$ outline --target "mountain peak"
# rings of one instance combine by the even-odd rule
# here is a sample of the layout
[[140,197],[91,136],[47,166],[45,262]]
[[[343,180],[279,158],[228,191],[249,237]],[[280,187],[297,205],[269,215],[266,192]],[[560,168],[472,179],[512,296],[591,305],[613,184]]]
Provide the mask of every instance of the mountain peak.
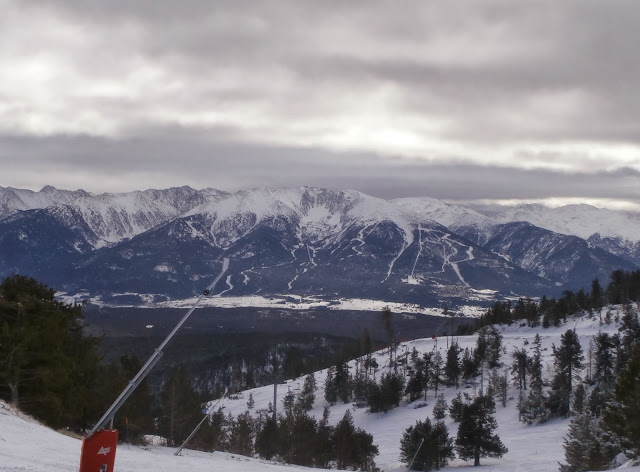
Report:
[[53,186],[49,185],[45,185],[40,191],[40,193],[44,193],[50,195],[51,195],[57,192],[59,190]]

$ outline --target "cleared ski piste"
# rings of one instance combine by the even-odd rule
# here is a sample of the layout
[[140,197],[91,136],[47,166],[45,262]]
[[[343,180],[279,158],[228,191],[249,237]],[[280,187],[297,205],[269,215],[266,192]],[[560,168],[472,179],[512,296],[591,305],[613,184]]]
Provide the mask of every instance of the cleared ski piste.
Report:
[[[570,422],[566,419],[556,419],[541,425],[527,425],[518,421],[516,406],[518,391],[512,388],[506,408],[496,405],[497,432],[510,451],[500,459],[482,458],[480,468],[473,467],[472,463],[454,459],[445,470],[467,471],[488,470],[498,472],[549,472],[558,470],[558,462],[564,462],[563,440]],[[81,441],[56,432],[41,425],[0,402],[0,471],[78,471]],[[278,464],[268,461],[221,452],[209,453],[187,450],[179,458],[173,455],[175,449],[158,446],[142,448],[120,444],[116,456],[116,472],[150,471],[163,472],[183,471],[194,472],[215,470],[220,472],[253,471],[280,471],[311,470],[304,467]],[[351,409],[355,425],[372,434],[381,454],[375,458],[377,466],[386,471],[404,471],[407,467],[399,461],[399,446],[403,431],[418,420],[433,416],[434,393],[431,389],[425,407],[415,408],[421,401],[408,404],[404,402],[397,408],[387,413],[367,413],[365,408],[354,408],[351,403],[332,405],[329,421],[334,424],[340,420],[347,409]],[[560,345],[560,334],[575,327],[585,352],[591,337],[600,331],[612,333],[618,331],[616,322],[600,325],[597,317],[591,320],[583,317],[569,320],[566,324],[548,329],[521,327],[514,325],[500,328],[507,353],[502,359],[506,366],[511,360],[510,353],[517,347],[533,348],[533,339],[536,333],[541,335],[545,376],[550,375],[545,367],[553,365],[551,344]],[[252,392],[255,403],[253,410],[265,409],[273,397],[273,386],[266,386],[244,392],[243,398],[224,400],[225,413],[239,414],[246,410],[248,396]],[[424,339],[403,343],[398,350],[399,355],[416,347],[419,352],[431,351],[435,346],[445,354],[448,341],[444,337],[436,340]],[[311,414],[320,419],[324,405],[324,382],[326,371],[316,372],[316,402]],[[282,409],[282,400],[289,390],[295,391],[303,385],[304,377],[278,385],[278,408]],[[472,393],[480,387],[476,386],[442,389],[448,404],[458,391]],[[376,374],[378,378],[387,368],[388,352],[382,351],[375,354],[380,367]],[[475,346],[476,336],[462,336],[457,339],[462,348]],[[445,421],[451,437],[455,437],[458,426],[447,417]],[[640,472],[640,465],[623,469]]]

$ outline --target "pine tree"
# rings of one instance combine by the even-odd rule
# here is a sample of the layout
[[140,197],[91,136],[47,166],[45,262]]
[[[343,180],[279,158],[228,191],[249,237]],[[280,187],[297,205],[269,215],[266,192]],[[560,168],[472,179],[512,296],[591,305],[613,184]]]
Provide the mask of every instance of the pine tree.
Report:
[[592,416],[597,418],[601,417],[604,409],[611,399],[612,394],[610,390],[605,390],[596,384],[586,396],[583,408]]
[[367,377],[367,381],[369,375],[374,374],[377,370],[379,366],[376,359],[370,354],[368,354],[365,359],[364,364],[365,370]]
[[575,413],[580,414],[584,413],[585,408],[586,396],[586,392],[585,388],[584,383],[580,383],[576,389],[573,399],[572,406],[572,411]]
[[546,405],[547,401],[543,388],[544,386],[542,374],[541,347],[541,340],[538,333],[534,338],[534,350],[533,355],[528,366],[528,372],[530,379],[530,391],[528,396],[522,407],[522,419],[530,424],[534,422],[545,422],[549,413]]
[[372,381],[369,385],[368,392],[368,402],[371,412],[385,412],[395,407],[399,406],[405,388],[404,383],[404,376],[391,372],[382,375],[379,385]]
[[297,406],[304,411],[308,411],[312,409],[315,399],[315,377],[313,373],[309,373],[306,377],[301,391],[298,397]]
[[631,457],[636,458],[640,457],[640,343],[636,343],[630,360],[625,368],[620,374],[614,389],[614,398],[604,413],[604,425],[606,429],[617,437],[626,454]]
[[367,403],[369,407],[369,412],[374,413],[384,411],[389,411],[385,407],[384,401],[380,385],[373,380],[369,380],[367,388]]
[[231,369],[230,376],[230,388],[229,386],[230,393],[234,394],[242,390],[242,371],[240,365],[235,361],[231,364],[230,371]]
[[317,444],[315,462],[317,467],[328,469],[333,458],[333,428],[329,425],[328,421],[330,413],[329,407],[325,406],[323,410],[323,415],[318,424],[316,440],[316,446]]
[[496,369],[491,372],[489,379],[489,387],[486,395],[493,395],[502,403],[503,407],[506,407],[508,396],[508,376],[506,371],[502,374]]
[[290,413],[293,411],[295,403],[296,397],[294,393],[289,389],[285,395],[282,401],[284,410],[286,413]]
[[390,405],[392,407],[396,407],[400,405],[405,387],[404,376],[396,373],[390,373],[381,377],[381,388],[384,401],[386,405]]
[[305,412],[298,410],[295,414],[293,424],[291,447],[288,463],[311,467],[315,466],[315,458],[317,455],[318,444],[316,440],[317,436],[317,430],[318,426],[316,420]]
[[515,386],[520,390],[527,390],[527,370],[529,363],[529,359],[527,351],[524,347],[520,349],[515,349],[512,354],[513,361],[511,367],[511,372]]
[[480,457],[502,457],[507,451],[507,449],[496,434],[493,433],[497,426],[493,413],[495,413],[495,405],[492,398],[488,396],[478,396],[470,405],[464,405],[461,419],[456,440],[456,447],[459,457],[464,460],[474,459],[474,466],[480,465]]
[[475,348],[473,352],[475,361],[478,366],[486,362],[489,340],[488,342],[487,336],[488,328],[484,327],[479,331],[476,342]]
[[488,339],[489,343],[487,353],[487,361],[489,368],[494,368],[500,366],[500,359],[502,352],[502,337],[496,330],[492,330],[489,332]]
[[[453,398],[449,407],[449,414],[451,418],[454,422],[460,422],[462,415],[463,408],[464,404],[462,397],[462,393],[458,392],[456,396]],[[465,393],[465,396],[468,400],[468,394]]]
[[427,401],[427,395],[429,386],[431,383],[433,359],[433,353],[425,352],[422,359],[422,364],[424,383],[424,400]]
[[446,363],[444,369],[444,375],[446,379],[449,386],[454,386],[458,387],[460,378],[461,372],[460,362],[458,357],[461,350],[459,346],[456,342],[452,342],[447,352],[447,356]]
[[206,449],[212,451],[223,451],[227,449],[229,429],[229,425],[221,407],[218,410],[212,413],[208,421],[202,429],[209,447]]
[[432,355],[431,369],[429,377],[431,385],[434,389],[435,395],[437,398],[439,386],[442,382],[443,362],[442,357],[439,351],[437,351]]
[[231,427],[228,448],[229,452],[246,456],[251,456],[253,453],[253,441],[254,433],[253,420],[249,412],[247,411],[238,416],[232,424]]
[[554,357],[555,375],[552,382],[552,389],[549,397],[548,404],[551,414],[555,416],[567,416],[570,412],[571,397],[574,378],[578,378],[579,371],[583,366],[583,362],[584,358],[579,340],[575,332],[571,330],[567,330],[561,337],[561,344],[559,348],[553,347]]
[[335,374],[333,379],[338,399],[343,402],[346,403],[350,402],[352,398],[352,381],[347,362],[343,363],[339,363],[336,367]]
[[475,358],[474,351],[468,348],[465,348],[462,358],[461,365],[462,372],[462,376],[465,381],[473,378],[478,375],[478,364]]
[[522,421],[522,415],[524,412],[525,399],[524,392],[527,388],[527,375],[529,367],[531,361],[525,348],[515,349],[512,354],[513,361],[511,367],[511,373],[513,382],[519,391],[518,402],[519,420]]
[[374,457],[379,454],[378,446],[373,444],[373,436],[361,428],[357,428],[353,436],[353,441],[354,447],[351,462],[351,467],[355,469],[370,472],[376,472],[379,470],[375,464]]
[[0,396],[26,412],[54,427],[70,425],[80,427],[86,426],[87,416],[92,407],[89,393],[95,391],[97,384],[101,384],[99,361],[97,350],[98,339],[85,335],[82,306],[65,304],[54,299],[55,291],[34,279],[19,275],[15,275],[5,278],[0,285]]
[[327,369],[327,374],[324,385],[325,389],[325,399],[330,405],[334,405],[338,399],[338,395],[337,390],[334,379],[335,375],[335,368],[336,367],[332,366]]
[[407,384],[406,388],[405,393],[409,395],[409,401],[412,402],[418,399],[422,396],[425,386],[425,381],[423,371],[423,369],[416,369],[411,375]]
[[334,435],[334,453],[336,460],[337,469],[346,469],[350,463],[350,457],[353,447],[352,437],[355,432],[355,429],[352,416],[349,409],[347,410],[340,422],[336,425]]
[[630,304],[625,304],[623,307],[623,315],[619,331],[622,335],[621,343],[620,347],[621,351],[618,364],[617,372],[619,373],[624,367],[632,354],[632,345],[640,340],[640,322],[637,310],[634,310]]
[[255,401],[252,393],[250,393],[247,402],[247,407],[249,410],[253,409],[255,405]]
[[444,394],[441,394],[438,398],[434,406],[433,411],[433,415],[436,420],[440,420],[445,418],[448,408],[447,402],[444,398]]
[[592,380],[600,384],[607,390],[612,388],[614,380],[614,362],[612,350],[614,346],[612,337],[607,333],[600,333],[594,337],[595,353],[594,352],[595,370]]
[[525,310],[527,322],[530,327],[537,327],[540,323],[539,317],[540,318],[538,307],[536,303],[529,298],[526,298],[526,305]]
[[352,381],[352,392],[353,398],[355,402],[363,404],[366,402],[367,392],[367,380],[366,369],[364,366],[364,362],[357,361],[356,363],[355,374]]
[[273,416],[269,415],[264,424],[261,430],[258,431],[256,435],[255,448],[257,454],[265,459],[270,460],[276,455],[279,449],[280,440],[279,435],[279,430],[277,420],[273,418]]
[[596,278],[592,281],[591,296],[591,306],[597,310],[601,310],[604,304],[604,293],[600,285],[598,278]]
[[449,460],[454,459],[453,446],[453,440],[449,437],[447,429],[443,422],[437,422],[433,425],[428,418],[423,421],[417,421],[415,425],[411,426],[404,431],[400,446],[400,460],[409,466],[411,464],[411,470],[425,471],[436,470],[446,466]]
[[344,470],[351,468],[366,470],[372,470],[376,467],[372,457],[378,454],[378,450],[377,446],[373,445],[373,437],[360,428],[356,429],[353,423],[353,419],[348,409],[341,421],[336,425],[333,436],[334,455],[337,468]]
[[286,463],[291,463],[292,459],[293,444],[295,439],[294,436],[294,426],[295,420],[294,411],[288,410],[278,416],[278,435],[277,454],[280,459]]
[[577,414],[572,418],[567,436],[564,440],[565,458],[567,464],[560,464],[560,472],[579,472],[605,470],[609,469],[609,465],[615,455],[615,449],[611,443],[609,443],[604,433],[600,427],[597,419],[587,414]]
[[489,368],[495,368],[500,364],[500,360],[502,347],[502,336],[492,327],[483,327],[478,336],[474,353],[476,364],[480,366],[485,362]]

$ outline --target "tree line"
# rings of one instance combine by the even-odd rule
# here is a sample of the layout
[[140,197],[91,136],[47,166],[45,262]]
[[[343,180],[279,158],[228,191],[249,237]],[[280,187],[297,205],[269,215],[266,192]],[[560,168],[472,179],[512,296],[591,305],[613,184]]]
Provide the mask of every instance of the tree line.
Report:
[[556,298],[543,296],[538,303],[528,298],[520,299],[514,304],[510,301],[497,301],[473,324],[458,326],[458,334],[474,334],[480,327],[496,324],[511,324],[515,322],[525,323],[532,327],[541,326],[545,328],[552,326],[557,326],[566,321],[567,317],[583,312],[592,313],[597,312],[602,319],[602,309],[608,305],[627,305],[640,301],[640,271],[630,271],[616,270],[611,273],[607,287],[603,289],[597,277],[592,282],[590,292],[581,289],[576,292],[565,290],[562,297]]

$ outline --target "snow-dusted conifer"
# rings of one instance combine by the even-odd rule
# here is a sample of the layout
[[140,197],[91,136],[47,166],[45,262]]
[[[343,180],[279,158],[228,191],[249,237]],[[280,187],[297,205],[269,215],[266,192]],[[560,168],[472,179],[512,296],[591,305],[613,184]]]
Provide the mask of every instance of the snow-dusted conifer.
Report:
[[580,472],[587,471],[606,470],[615,455],[616,451],[615,446],[608,441],[596,418],[587,414],[576,414],[571,421],[568,434],[564,441],[565,456],[566,464],[560,464],[560,472]]
[[313,373],[309,373],[306,377],[301,391],[297,398],[296,405],[304,411],[308,411],[312,409],[315,401],[315,378]]
[[448,408],[448,406],[443,394],[439,395],[439,396],[433,409],[433,416],[436,420],[440,420],[445,418]]
[[255,405],[255,401],[252,393],[250,393],[247,402],[247,407],[249,410],[253,409]]
[[621,372],[614,390],[614,396],[613,400],[604,412],[604,418],[603,422],[606,429],[617,436],[621,445],[629,456],[636,458],[640,457],[640,343],[635,343],[633,354],[625,369]]
[[573,330],[567,330],[561,337],[561,343],[559,348],[553,346],[555,373],[552,383],[552,389],[548,400],[548,404],[551,414],[555,416],[567,416],[570,412],[572,388],[574,380],[579,377],[579,372],[583,365],[584,358],[578,337]]

